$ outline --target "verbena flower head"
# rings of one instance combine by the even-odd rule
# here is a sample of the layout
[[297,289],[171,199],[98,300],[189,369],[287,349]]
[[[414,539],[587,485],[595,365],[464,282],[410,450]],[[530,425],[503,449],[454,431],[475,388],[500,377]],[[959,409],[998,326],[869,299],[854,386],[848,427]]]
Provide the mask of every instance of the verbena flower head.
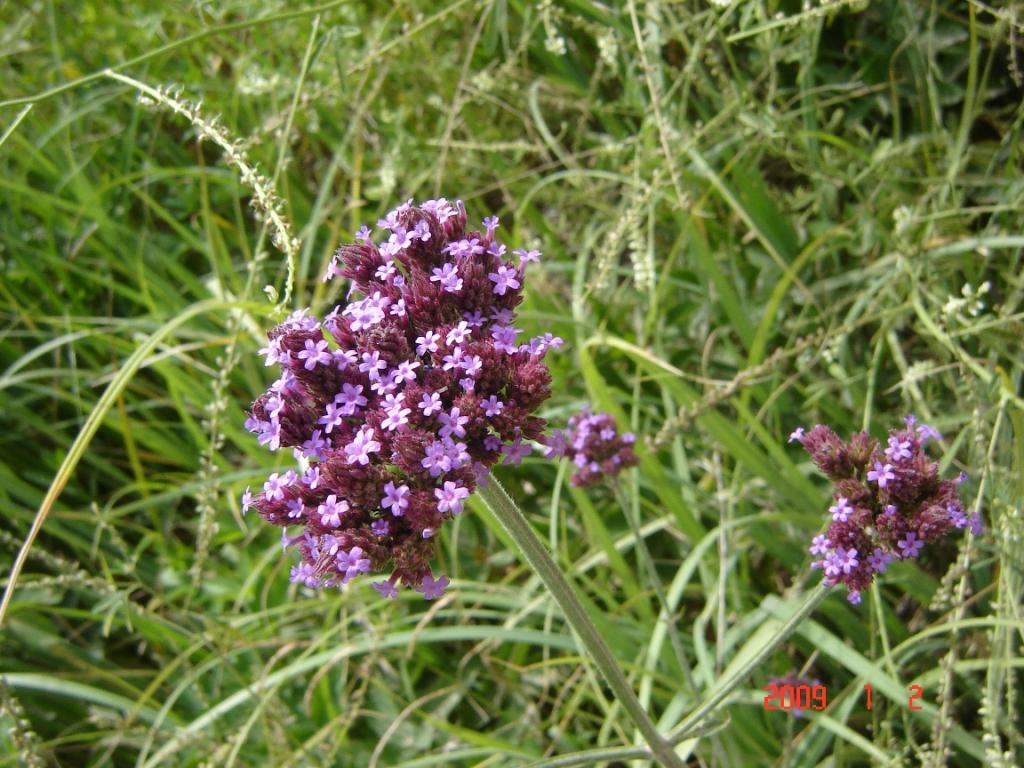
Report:
[[981,532],[980,511],[968,518],[957,489],[966,477],[962,473],[957,480],[944,480],[939,477],[939,464],[927,457],[924,447],[928,441],[940,437],[931,426],[917,424],[914,416],[907,416],[904,429],[891,431],[884,447],[864,432],[855,434],[845,443],[827,426],[819,425],[806,432],[800,427],[792,433],[789,440],[800,442],[820,469],[835,485],[834,502],[829,508],[831,524],[825,533],[814,537],[809,552],[820,557],[811,566],[823,570],[825,584],[846,584],[850,603],[861,603],[861,593],[870,583],[876,573],[884,573],[891,561],[918,557],[925,545],[936,541],[952,531],[970,526],[976,535]]
[[254,507],[266,521],[283,527],[302,526],[302,533],[291,538],[283,531],[285,547],[298,547],[302,561],[292,569],[292,580],[310,586],[342,585],[364,573],[390,571],[390,577],[373,585],[383,597],[396,597],[399,582],[431,599],[441,595],[449,580],[430,571],[436,535],[445,521],[463,512],[465,502],[491,466],[504,457],[521,457],[542,434],[545,422],[532,414],[551,393],[545,353],[562,342],[549,334],[524,344],[516,344],[515,309],[521,301],[527,258],[505,261],[506,246],[496,241],[497,217],[483,221],[483,231],[467,229],[464,206],[441,199],[401,205],[377,223],[382,233],[375,242],[370,228],[361,229],[355,243],[341,247],[332,260],[325,280],[340,276],[351,280],[347,303],[334,309],[321,322],[302,310],[269,332],[269,343],[262,351],[268,365],[280,365],[282,374],[253,404],[246,425],[271,451],[290,447],[301,467],[271,475],[258,495],[246,490],[242,508]]
[[633,448],[635,437],[632,433],[619,434],[613,417],[603,413],[591,413],[587,408],[570,418],[567,430],[555,430],[545,441],[548,447],[547,457],[566,456],[571,457],[576,468],[571,480],[572,485],[585,486],[596,484],[606,477],[613,477],[623,470],[637,464],[638,460]]

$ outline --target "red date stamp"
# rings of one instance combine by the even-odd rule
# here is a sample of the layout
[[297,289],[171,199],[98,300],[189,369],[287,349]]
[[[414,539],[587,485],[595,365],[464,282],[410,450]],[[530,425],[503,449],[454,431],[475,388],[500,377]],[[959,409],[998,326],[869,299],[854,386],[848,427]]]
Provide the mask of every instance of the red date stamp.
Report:
[[[796,713],[812,709],[818,711],[824,711],[828,705],[828,692],[826,686],[802,684],[793,685],[772,683],[763,689],[769,693],[763,699],[763,710],[779,711],[792,711]],[[924,690],[918,685],[911,685],[908,689],[907,706],[909,710],[919,710],[923,708],[920,703]],[[873,691],[871,684],[864,684],[865,709],[870,711],[873,705],[872,698]]]

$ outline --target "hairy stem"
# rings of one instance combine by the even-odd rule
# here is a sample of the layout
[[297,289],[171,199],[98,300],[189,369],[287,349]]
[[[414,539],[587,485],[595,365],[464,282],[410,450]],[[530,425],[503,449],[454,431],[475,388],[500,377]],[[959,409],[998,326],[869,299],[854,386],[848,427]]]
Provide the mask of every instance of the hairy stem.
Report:
[[569,623],[599,669],[623,707],[646,741],[654,757],[667,768],[684,768],[684,764],[667,740],[663,738],[641,704],[600,633],[586,613],[576,594],[515,503],[494,477],[490,476],[479,489],[480,497],[520,548],[527,561],[541,579],[562,610]]

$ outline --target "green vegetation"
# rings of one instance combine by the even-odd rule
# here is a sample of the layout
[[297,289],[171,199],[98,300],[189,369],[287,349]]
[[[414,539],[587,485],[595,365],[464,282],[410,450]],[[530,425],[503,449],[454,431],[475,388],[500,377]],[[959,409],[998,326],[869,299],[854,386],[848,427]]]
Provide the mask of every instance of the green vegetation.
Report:
[[[1021,646],[1024,639],[1024,227],[1022,158],[1024,23],[1019,13],[977,2],[703,2],[465,0],[303,4],[232,1],[221,3],[10,3],[0,9],[0,566],[6,581],[21,550],[28,554],[0,630],[0,766],[522,766],[574,751],[642,744],[624,710],[575,643],[563,616],[480,499],[442,536],[442,569],[453,581],[443,601],[382,600],[365,581],[317,594],[290,584],[276,529],[240,512],[239,495],[291,457],[270,455],[243,429],[244,409],[273,377],[256,353],[282,307],[330,311],[345,288],[319,281],[334,248],[406,198],[463,198],[473,220],[495,212],[509,241],[544,251],[528,282],[521,323],[531,335],[551,330],[568,343],[549,357],[556,392],[541,414],[557,426],[587,403],[637,433],[642,462],[614,488],[571,488],[566,467],[539,457],[496,472],[555,556],[660,729],[667,734],[764,645],[819,582],[806,545],[828,522],[829,486],[787,434],[818,422],[882,437],[910,411],[937,428],[946,476],[967,471],[964,501],[983,510],[986,529],[892,566],[856,607],[836,589],[679,750],[697,766],[1020,765],[1024,760]],[[764,684],[795,669],[827,685],[829,709],[800,717],[763,709]],[[909,711],[909,686],[921,685],[923,710]]]

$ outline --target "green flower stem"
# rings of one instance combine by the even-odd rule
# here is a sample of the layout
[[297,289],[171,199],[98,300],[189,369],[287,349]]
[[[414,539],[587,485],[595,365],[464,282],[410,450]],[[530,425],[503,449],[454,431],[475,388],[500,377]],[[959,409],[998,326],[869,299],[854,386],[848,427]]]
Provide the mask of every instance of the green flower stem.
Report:
[[702,720],[706,717],[744,681],[769,655],[775,651],[818,606],[829,593],[829,587],[820,584],[808,593],[802,604],[793,614],[776,632],[772,638],[723,683],[715,689],[713,693],[679,724],[670,738],[671,743],[676,744],[696,734],[692,733]]
[[566,618],[651,750],[652,755],[666,768],[686,768],[667,740],[663,738],[645,711],[600,633],[588,616],[574,591],[513,500],[492,474],[478,490],[480,497],[520,548],[527,561],[541,579],[564,613]]

